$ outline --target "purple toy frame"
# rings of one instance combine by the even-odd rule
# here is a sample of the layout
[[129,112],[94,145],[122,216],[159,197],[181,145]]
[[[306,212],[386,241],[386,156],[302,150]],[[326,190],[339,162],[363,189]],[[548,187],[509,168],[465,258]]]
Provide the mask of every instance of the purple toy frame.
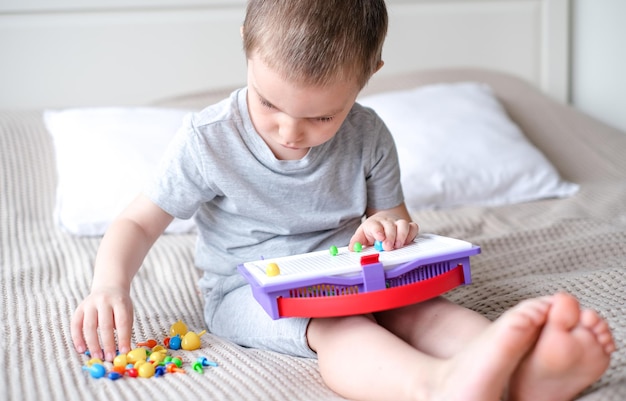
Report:
[[[255,298],[273,319],[289,316],[297,316],[309,317],[305,311],[302,315],[281,313],[280,301],[292,298],[307,298],[309,305],[323,299],[325,306],[331,298],[341,311],[341,302],[350,300],[350,305],[354,305],[359,296],[362,300],[356,311],[352,306],[343,306],[344,313],[338,314],[337,310],[329,311],[328,316],[333,316],[373,312],[388,309],[385,302],[377,302],[373,304],[367,301],[372,299],[371,295],[375,293],[383,296],[375,298],[381,301],[388,292],[390,298],[394,296],[394,290],[404,286],[419,285],[423,289],[432,282],[434,286],[425,296],[417,301],[425,300],[449,290],[450,284],[446,287],[439,287],[436,278],[458,272],[459,279],[453,286],[460,284],[466,285],[471,283],[470,256],[480,253],[480,247],[474,246],[468,249],[437,256],[416,259],[387,270],[381,263],[364,264],[362,272],[345,276],[325,276],[272,284],[261,286],[242,264],[238,268],[250,284]],[[402,306],[403,300],[393,299],[393,305]],[[316,313],[314,317],[324,316],[324,311]],[[404,305],[414,303],[410,298]]]

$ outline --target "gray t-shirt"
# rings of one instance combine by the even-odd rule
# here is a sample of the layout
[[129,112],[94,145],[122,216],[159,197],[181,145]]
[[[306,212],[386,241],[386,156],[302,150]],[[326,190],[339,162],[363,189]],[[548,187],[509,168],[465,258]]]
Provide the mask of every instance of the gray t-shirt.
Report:
[[355,104],[335,136],[325,143],[313,148],[301,160],[278,160],[255,130],[248,112],[246,97],[248,91],[244,88],[232,93],[229,98],[187,117],[168,150],[154,179],[144,191],[147,196],[169,214],[181,218],[189,218],[195,214],[198,230],[195,260],[197,266],[206,272],[200,286],[208,289],[225,280],[231,282],[228,286],[233,289],[245,283],[235,269],[242,262],[307,252],[328,248],[332,245],[345,246],[360,224],[366,208],[389,209],[403,203],[397,154],[392,137],[381,119],[371,110]]

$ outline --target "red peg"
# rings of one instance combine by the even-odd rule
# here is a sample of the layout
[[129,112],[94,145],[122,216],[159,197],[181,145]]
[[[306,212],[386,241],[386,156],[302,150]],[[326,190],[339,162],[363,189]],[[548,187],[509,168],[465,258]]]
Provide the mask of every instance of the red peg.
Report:
[[150,339],[143,342],[136,344],[139,346],[145,346],[151,348],[155,347],[158,344],[156,340],[152,339]]
[[166,365],[166,369],[168,373],[174,373],[178,372],[181,373],[185,373],[187,372],[183,369],[178,367],[173,363],[169,363],[171,364]]

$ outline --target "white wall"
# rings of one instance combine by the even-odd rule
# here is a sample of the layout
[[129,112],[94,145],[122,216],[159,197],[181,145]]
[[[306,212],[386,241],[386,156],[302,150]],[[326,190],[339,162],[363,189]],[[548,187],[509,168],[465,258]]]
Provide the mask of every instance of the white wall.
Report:
[[209,87],[238,86],[245,78],[245,59],[243,54],[239,29],[243,20],[245,0],[160,0],[152,2],[147,0],[0,0],[0,108],[59,107],[85,105],[95,106],[116,104],[123,105],[141,104],[167,97],[197,92]]
[[574,0],[573,5],[572,26],[573,30],[572,53],[571,99],[574,106],[626,133],[626,0]]
[[[239,29],[244,16],[245,0],[0,0],[0,108],[56,108],[78,106],[141,105],[167,98],[211,89],[237,86],[245,83],[245,65]],[[508,73],[529,81],[556,99],[564,101],[568,98],[569,82],[568,54],[569,0],[387,0],[390,16],[390,27],[384,51],[385,67],[375,78],[410,70],[460,67],[487,68]]]

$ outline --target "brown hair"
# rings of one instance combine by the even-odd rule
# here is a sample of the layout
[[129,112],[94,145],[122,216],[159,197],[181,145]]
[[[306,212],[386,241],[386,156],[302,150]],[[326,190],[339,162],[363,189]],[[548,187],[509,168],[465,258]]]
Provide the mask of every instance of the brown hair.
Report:
[[255,55],[287,80],[310,85],[327,85],[338,79],[355,79],[361,89],[377,69],[381,61],[382,47],[387,30],[388,18],[384,0],[249,0],[242,30],[245,54],[248,59]]

